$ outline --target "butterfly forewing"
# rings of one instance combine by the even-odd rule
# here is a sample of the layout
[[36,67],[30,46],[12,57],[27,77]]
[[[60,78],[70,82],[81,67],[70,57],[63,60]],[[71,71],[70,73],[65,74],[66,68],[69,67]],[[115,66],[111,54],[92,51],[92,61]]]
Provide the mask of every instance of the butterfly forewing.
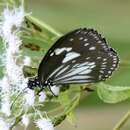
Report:
[[109,48],[107,44],[105,39],[101,37],[101,35],[97,33],[98,32],[92,29],[88,29],[84,28],[85,29],[78,29],[71,32],[60,38],[49,50],[43,59],[39,67],[38,74],[38,76],[40,80],[43,84],[48,80],[50,80],[55,84],[59,85],[60,84],[83,83],[87,83],[96,82],[103,80],[104,80],[110,76],[117,66],[118,62],[118,57],[115,51],[111,48]]

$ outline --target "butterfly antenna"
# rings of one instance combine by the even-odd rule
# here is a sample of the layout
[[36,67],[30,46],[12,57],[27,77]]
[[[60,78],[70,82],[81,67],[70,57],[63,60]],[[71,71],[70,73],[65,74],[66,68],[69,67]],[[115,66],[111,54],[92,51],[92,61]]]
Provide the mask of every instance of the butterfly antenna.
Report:
[[10,109],[11,108],[12,109],[15,103],[19,96],[23,94],[28,87],[25,88],[17,94],[17,95],[13,101],[12,101]]

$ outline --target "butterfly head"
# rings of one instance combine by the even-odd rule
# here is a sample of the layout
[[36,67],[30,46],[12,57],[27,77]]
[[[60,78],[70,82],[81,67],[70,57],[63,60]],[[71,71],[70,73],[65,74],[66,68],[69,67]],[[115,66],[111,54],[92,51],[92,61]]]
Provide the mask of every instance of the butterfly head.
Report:
[[45,83],[41,83],[39,78],[36,76],[36,77],[29,79],[28,84],[28,88],[33,90],[38,87],[40,88],[37,93],[38,96],[39,94],[44,88],[44,86],[47,86],[50,91],[54,97],[55,96],[57,95],[51,90],[51,87],[55,86],[54,85],[52,81],[50,80],[45,81]]
[[54,85],[52,81],[49,79],[44,82],[44,83],[39,81],[41,80],[36,76],[37,77],[30,78],[28,82],[28,88],[33,89],[35,89],[37,87],[44,88],[41,86],[53,86]]
[[28,88],[33,89],[38,86],[39,86],[40,88],[41,84],[38,78],[39,77],[33,77],[35,78],[30,78],[28,82]]

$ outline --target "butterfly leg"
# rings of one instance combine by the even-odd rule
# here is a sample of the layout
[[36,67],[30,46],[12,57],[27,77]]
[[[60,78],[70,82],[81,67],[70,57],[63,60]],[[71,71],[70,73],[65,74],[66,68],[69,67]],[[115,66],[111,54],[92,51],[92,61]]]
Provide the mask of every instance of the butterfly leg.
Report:
[[93,92],[95,91],[95,86],[89,85],[89,84],[82,88],[84,90],[82,91]]
[[40,96],[40,92],[41,92],[46,88],[41,85],[38,87],[41,88],[37,91],[36,95]]
[[36,94],[36,95],[40,96],[40,92],[44,91],[43,90],[43,88],[42,88],[39,90],[38,91]]

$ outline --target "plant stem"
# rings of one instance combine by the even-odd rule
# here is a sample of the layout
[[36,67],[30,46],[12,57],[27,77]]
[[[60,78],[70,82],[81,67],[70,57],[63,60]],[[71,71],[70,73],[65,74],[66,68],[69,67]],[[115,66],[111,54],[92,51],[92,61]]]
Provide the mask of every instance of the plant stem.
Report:
[[15,127],[16,127],[17,124],[21,121],[22,117],[22,116],[24,113],[22,111],[20,115],[16,117],[14,124],[10,127],[10,130],[11,130]]
[[130,111],[128,111],[123,117],[116,125],[113,130],[119,130],[123,127],[130,117]]
[[58,37],[60,37],[62,34],[54,29],[43,21],[42,22],[36,18],[32,16],[28,15],[27,18],[28,19],[31,21],[32,21],[37,25],[44,29],[48,32],[53,34],[54,35]]

